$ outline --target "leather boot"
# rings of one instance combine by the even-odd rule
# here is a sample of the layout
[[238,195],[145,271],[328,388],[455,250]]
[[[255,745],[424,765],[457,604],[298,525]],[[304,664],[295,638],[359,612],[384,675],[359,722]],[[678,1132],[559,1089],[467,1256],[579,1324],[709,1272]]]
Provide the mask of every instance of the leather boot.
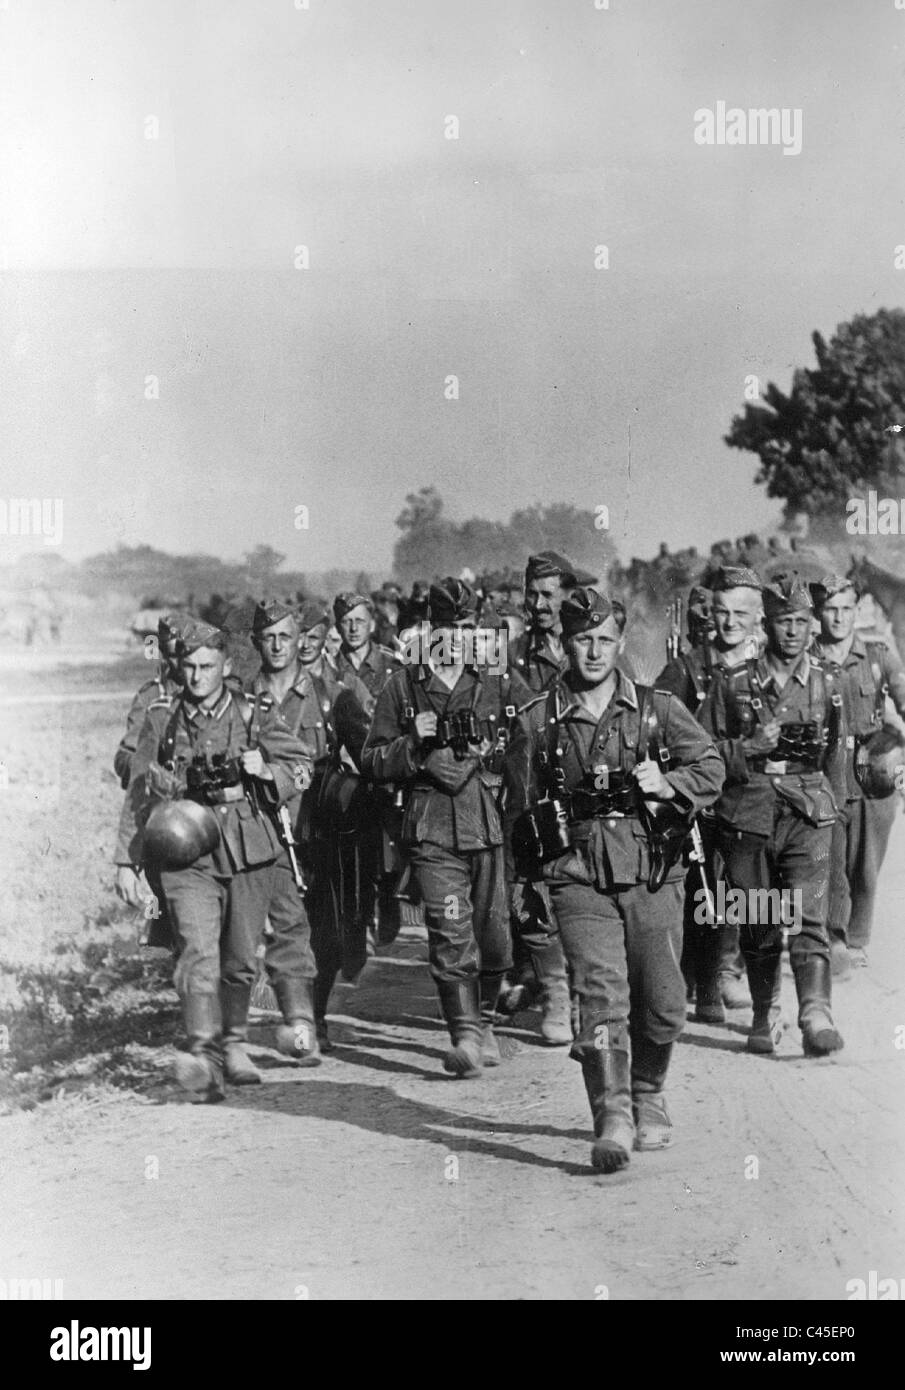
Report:
[[482,973],[480,977],[480,1010],[482,1026],[481,1043],[481,1052],[483,1065],[489,1067],[499,1066],[502,1060],[498,1043],[493,1031],[493,1025],[496,1019],[496,1012],[504,975],[497,973]]
[[635,1134],[631,1098],[631,1059],[628,1029],[626,1023],[597,1026],[595,1042],[576,1042],[571,1053],[581,1062],[583,1077],[591,1111],[595,1138],[591,1149],[591,1164],[598,1172],[611,1173],[621,1170],[629,1164]]
[[781,1000],[781,971],[782,957],[780,951],[769,955],[745,955],[753,1008],[752,1024],[747,1043],[747,1051],[768,1056],[774,1052],[782,1037]]
[[718,972],[722,1001],[726,1009],[746,1008],[752,1006],[752,999],[744,980],[744,960],[739,945],[740,926],[724,924],[719,931],[721,957]]
[[252,987],[247,985],[221,983],[221,1003],[223,1022],[223,1050],[225,1079],[230,1083],[237,1086],[260,1084],[262,1080],[261,1074],[248,1058],[245,1048],[247,1042],[248,1018]]
[[187,994],[182,1001],[184,1021],[189,1041],[189,1052],[178,1052],[174,1065],[174,1077],[183,1088],[195,1094],[205,1103],[215,1103],[225,1099],[223,1080],[223,1061],[220,1043],[221,1021],[220,1001],[216,995]]
[[299,1066],[312,1067],[320,1065],[321,1061],[315,1022],[314,997],[314,981],[306,977],[283,977],[277,979],[274,985],[275,993],[284,1022],[276,1029],[276,1047],[282,1054],[295,1060]]
[[326,1014],[337,972],[337,968],[327,969],[319,966],[313,989],[314,1013],[317,1043],[321,1054],[327,1054],[333,1051],[333,1045],[329,1038]]
[[639,1035],[633,1042],[631,1082],[634,1120],[636,1128],[635,1149],[639,1151],[657,1150],[670,1146],[672,1139],[672,1126],[663,1094],[663,1090],[673,1047],[673,1043],[659,1044]]
[[696,955],[696,1001],[695,1018],[699,1022],[717,1026],[725,1025],[726,1020],[719,973],[722,950],[722,927],[706,924],[697,926],[698,937]]
[[545,1043],[551,1046],[566,1046],[572,1043],[571,1009],[570,990],[566,963],[559,935],[550,937],[541,949],[529,949],[533,970],[539,986],[539,1000],[542,1011],[540,1032]]
[[830,1006],[831,998],[831,964],[827,958],[815,956],[807,956],[802,959],[793,960],[792,964],[799,1004],[798,1022],[802,1032],[805,1057],[824,1056],[842,1049],[844,1042],[833,1022]]
[[479,1076],[482,1068],[482,1043],[483,1027],[481,1015],[480,984],[478,977],[474,976],[466,979],[440,980],[437,984],[442,1011],[450,1033],[452,1046],[443,1059],[444,1070],[460,1078],[467,1078]]

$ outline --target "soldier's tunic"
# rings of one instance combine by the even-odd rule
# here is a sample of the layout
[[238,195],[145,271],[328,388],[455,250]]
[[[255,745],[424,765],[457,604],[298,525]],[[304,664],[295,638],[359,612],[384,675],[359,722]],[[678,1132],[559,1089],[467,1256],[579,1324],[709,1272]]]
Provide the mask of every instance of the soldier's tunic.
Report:
[[[594,1045],[600,1025],[625,1024],[630,1016],[633,1047],[641,1037],[656,1045],[670,1044],[681,1034],[685,1019],[685,986],[681,973],[683,866],[677,863],[658,892],[649,892],[650,851],[642,823],[635,814],[578,821],[572,825],[573,850],[545,865],[535,887],[552,902],[579,1005],[580,1029],[573,1056]],[[631,770],[647,750],[641,702],[654,701],[660,746],[672,757],[667,778],[675,789],[677,804],[691,813],[713,803],[723,782],[723,766],[714,744],[681,703],[666,693],[654,695],[617,670],[612,698],[599,722],[576,700],[566,677],[524,713],[506,759],[508,837],[520,813],[551,792],[547,767],[554,752],[567,794],[584,785],[589,768]]]
[[815,655],[836,677],[843,695],[847,733],[845,790],[839,806],[840,814],[833,831],[828,926],[830,938],[844,941],[853,948],[865,949],[870,940],[877,885],[899,799],[894,795],[878,799],[865,798],[853,770],[858,745],[871,737],[883,722],[884,691],[888,694],[898,714],[905,718],[905,667],[883,641],[866,642],[855,632],[847,655],[841,664],[829,658],[819,639],[811,647]]
[[336,672],[338,680],[354,690],[356,679],[365,686],[371,698],[371,706],[365,710],[370,717],[377,697],[391,674],[400,668],[400,663],[396,655],[391,649],[371,640],[363,659],[357,664],[345,648],[341,648],[336,657]]
[[127,716],[126,729],[115,754],[113,767],[124,790],[128,788],[131,774],[131,767],[140,734],[148,709],[153,702],[179,693],[182,683],[162,674],[142,684],[134,697]]
[[[179,952],[174,981],[179,994],[217,994],[221,983],[251,988],[256,972],[256,951],[273,891],[275,865],[285,853],[270,817],[245,796],[213,807],[221,831],[218,846],[186,869],[161,871],[157,877]],[[241,709],[231,691],[225,686],[214,706],[206,710],[178,695],[157,700],[149,707],[132,762],[132,776],[121,815],[115,863],[134,866],[143,864],[143,829],[155,801],[153,767],[167,757],[167,735],[173,733],[172,760],[177,767],[187,765],[196,754],[236,756],[251,745]],[[272,782],[254,778],[262,803],[270,796],[280,805],[292,799],[300,772],[309,762],[305,747],[292,735],[269,701],[259,701],[255,710],[256,742],[273,774]]]
[[[841,707],[832,730],[834,685],[808,653],[804,653],[781,690],[777,686],[765,658],[719,674],[699,716],[716,741],[726,765],[726,783],[716,806],[718,844],[730,887],[744,891],[750,907],[739,934],[745,956],[772,956],[781,949],[783,926],[762,895],[755,899],[753,890],[775,888],[800,892],[801,929],[790,931],[790,954],[793,965],[811,956],[830,958],[826,926],[830,848],[838,798],[843,788],[843,762],[840,755],[843,721]],[[825,770],[778,760],[780,754],[747,756],[742,741],[754,735],[758,723],[757,700],[765,702],[759,717],[765,722],[774,718],[782,724],[816,722],[819,731],[829,730],[831,745]],[[815,810],[810,812],[802,801],[802,787]],[[825,824],[811,824],[808,815]]]
[[696,714],[706,697],[714,668],[719,662],[719,655],[711,648],[711,661],[709,667],[704,649],[700,645],[684,650],[678,657],[670,659],[656,679],[655,686],[676,696],[692,714]]
[[[529,629],[508,644],[508,665],[511,678],[523,682],[529,693],[545,691],[560,678],[568,668],[568,658],[563,654],[558,656],[551,646],[546,634]],[[521,692],[516,688],[517,695]]]
[[393,673],[379,696],[363,754],[363,771],[376,782],[406,784],[410,793],[401,834],[423,902],[428,934],[431,972],[437,981],[464,980],[482,973],[496,976],[512,966],[499,801],[502,779],[495,767],[500,758],[483,758],[473,751],[458,759],[451,748],[417,744],[412,730],[414,714],[433,711],[440,716],[472,710],[484,738],[495,748],[514,720],[509,678],[466,666],[452,691],[428,665],[418,665]]

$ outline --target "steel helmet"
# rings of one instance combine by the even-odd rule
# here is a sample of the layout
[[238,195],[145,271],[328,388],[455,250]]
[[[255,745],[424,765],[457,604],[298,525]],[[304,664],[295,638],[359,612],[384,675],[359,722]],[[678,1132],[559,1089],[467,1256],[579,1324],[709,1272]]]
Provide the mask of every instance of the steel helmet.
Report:
[[855,775],[866,799],[882,799],[891,795],[896,789],[897,774],[905,773],[905,740],[899,730],[890,725],[883,725],[872,737],[860,746],[855,761]]
[[188,867],[200,857],[213,851],[219,842],[220,834],[216,817],[210,808],[194,801],[182,799],[162,802],[153,809],[145,826],[143,840],[144,858],[161,869],[178,869]]

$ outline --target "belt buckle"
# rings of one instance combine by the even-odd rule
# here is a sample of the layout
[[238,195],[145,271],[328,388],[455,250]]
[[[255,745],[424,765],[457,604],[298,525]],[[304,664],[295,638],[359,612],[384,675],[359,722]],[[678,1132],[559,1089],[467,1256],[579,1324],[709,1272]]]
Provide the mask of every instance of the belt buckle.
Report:
[[769,758],[765,760],[765,772],[769,775],[786,775],[787,771],[787,760],[771,760]]

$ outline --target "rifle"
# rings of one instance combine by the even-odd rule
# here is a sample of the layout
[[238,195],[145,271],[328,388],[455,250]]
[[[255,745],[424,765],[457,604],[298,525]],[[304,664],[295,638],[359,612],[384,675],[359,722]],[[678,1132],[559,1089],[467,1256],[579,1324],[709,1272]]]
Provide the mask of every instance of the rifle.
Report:
[[296,853],[297,846],[288,809],[285,805],[281,805],[276,812],[276,826],[281,842],[286,848],[295,885],[301,897],[305,897],[307,886]]
[[692,823],[690,832],[692,845],[689,855],[690,861],[698,865],[708,916],[714,927],[725,925],[722,915],[718,914],[714,897],[707,878],[705,854],[701,832],[696,818]]
[[684,614],[684,601],[679,598],[668,606],[666,611],[670,624],[670,631],[666,641],[667,658],[671,661],[676,660],[680,657]]

